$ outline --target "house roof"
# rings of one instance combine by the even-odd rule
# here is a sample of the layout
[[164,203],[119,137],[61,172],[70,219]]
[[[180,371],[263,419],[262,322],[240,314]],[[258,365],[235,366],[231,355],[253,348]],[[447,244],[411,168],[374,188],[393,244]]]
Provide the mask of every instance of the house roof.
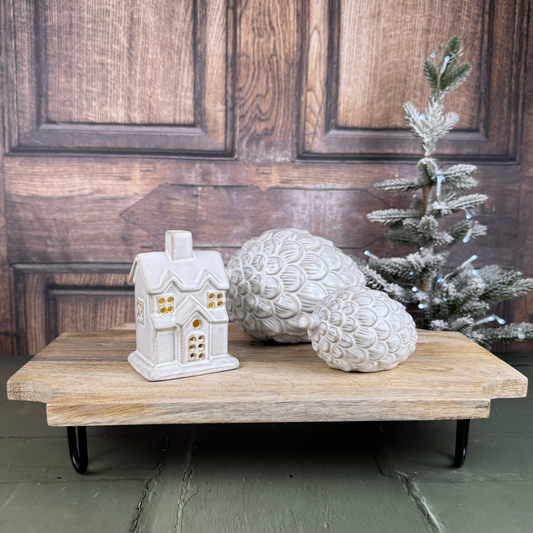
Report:
[[192,259],[172,261],[165,252],[154,252],[138,254],[135,259],[130,274],[130,281],[134,280],[135,274],[139,269],[149,294],[157,294],[166,290],[170,283],[174,282],[182,293],[201,289],[207,281],[211,281],[215,289],[226,290],[229,286],[222,259],[219,253],[215,251],[194,251]]
[[207,319],[210,323],[223,323],[228,321],[228,317],[225,309],[223,308],[210,310],[208,311],[203,307],[197,299],[191,296],[186,299],[176,311],[174,320],[177,326],[183,327],[196,312],[197,312]]

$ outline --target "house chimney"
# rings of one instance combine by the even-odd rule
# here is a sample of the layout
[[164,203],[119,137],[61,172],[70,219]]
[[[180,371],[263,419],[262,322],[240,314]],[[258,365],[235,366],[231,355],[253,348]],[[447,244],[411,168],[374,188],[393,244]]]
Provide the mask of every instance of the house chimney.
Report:
[[172,230],[170,231],[166,231],[165,238],[165,252],[170,259],[174,261],[192,259],[193,255],[192,240],[192,234],[188,231],[176,231]]

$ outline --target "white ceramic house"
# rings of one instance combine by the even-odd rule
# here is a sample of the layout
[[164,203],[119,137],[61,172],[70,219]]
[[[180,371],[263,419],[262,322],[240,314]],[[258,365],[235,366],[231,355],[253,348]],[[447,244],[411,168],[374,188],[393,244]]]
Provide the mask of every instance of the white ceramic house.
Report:
[[167,380],[233,369],[239,366],[239,361],[228,353],[228,316],[226,308],[226,291],[229,286],[221,256],[217,251],[193,251],[191,232],[186,231],[167,231],[165,238],[165,251],[138,254],[135,258],[129,278],[135,285],[136,313],[136,350],[129,355],[128,360],[134,369],[150,381]]

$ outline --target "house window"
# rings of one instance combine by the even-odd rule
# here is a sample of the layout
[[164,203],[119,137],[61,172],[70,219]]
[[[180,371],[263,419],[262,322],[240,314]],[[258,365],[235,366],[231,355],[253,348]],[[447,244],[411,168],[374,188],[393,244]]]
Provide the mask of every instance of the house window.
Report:
[[168,296],[162,296],[158,297],[157,302],[159,313],[164,314],[168,313],[172,313],[174,310],[174,297],[170,295],[166,295]]
[[137,303],[137,311],[136,315],[137,317],[137,321],[141,324],[145,325],[144,310],[144,302],[142,299],[138,298]]
[[210,309],[219,308],[224,306],[224,293],[222,292],[209,291],[207,295],[207,307]]
[[188,357],[189,361],[201,360],[205,360],[206,354],[206,343],[205,336],[202,332],[198,332],[198,333],[190,335],[188,339]]

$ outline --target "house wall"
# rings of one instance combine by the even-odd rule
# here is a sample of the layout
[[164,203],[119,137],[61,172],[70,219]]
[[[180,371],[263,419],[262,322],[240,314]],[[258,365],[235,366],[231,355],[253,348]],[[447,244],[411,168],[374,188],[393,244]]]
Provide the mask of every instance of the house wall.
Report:
[[228,326],[226,322],[221,324],[211,324],[211,356],[214,357],[218,355],[223,355],[228,353]]
[[176,357],[177,353],[176,348],[176,343],[177,337],[175,329],[170,329],[168,330],[163,330],[157,331],[156,329],[153,337],[154,363],[159,364],[170,363],[176,361]]
[[139,297],[144,301],[144,325],[139,323],[136,316],[136,342],[137,350],[147,361],[151,361],[153,350],[152,340],[153,324],[151,318],[151,304],[150,297],[147,293],[142,277],[139,272],[137,267],[134,277],[135,289],[135,306]]
[[[199,290],[190,292],[181,292],[176,285],[172,282],[159,294],[147,296],[147,305],[153,315],[150,320],[150,326],[149,333],[144,334],[139,349],[142,355],[151,358],[154,364],[163,364],[178,361],[182,364],[193,364],[201,359],[196,357],[202,351],[204,355],[203,360],[208,360],[210,353],[218,355],[227,353],[227,325],[228,319],[225,307],[225,291],[216,288],[213,282],[207,281]],[[176,313],[187,298],[192,298],[198,302],[200,312],[194,312],[183,328],[173,326],[178,318]],[[195,357],[191,360],[189,346],[198,343],[189,341],[192,334],[198,336],[201,332],[204,336],[204,343],[207,347],[201,351],[194,350]],[[168,299],[171,295],[174,299],[171,314],[161,312],[161,308],[169,306]],[[202,313],[211,317],[215,320],[225,319],[224,323],[217,325],[213,328],[210,321]],[[209,293],[215,294],[215,307],[209,309]],[[203,326],[199,329],[195,329],[192,325],[195,319],[201,320]],[[144,287],[141,276],[134,282]],[[146,294],[141,287],[137,295]],[[221,299],[216,298],[219,294],[223,294]],[[158,303],[161,298],[166,301],[162,303]],[[217,305],[219,301],[223,302],[222,306]],[[211,350],[214,342],[214,353]],[[219,337],[215,342],[213,337]]]

